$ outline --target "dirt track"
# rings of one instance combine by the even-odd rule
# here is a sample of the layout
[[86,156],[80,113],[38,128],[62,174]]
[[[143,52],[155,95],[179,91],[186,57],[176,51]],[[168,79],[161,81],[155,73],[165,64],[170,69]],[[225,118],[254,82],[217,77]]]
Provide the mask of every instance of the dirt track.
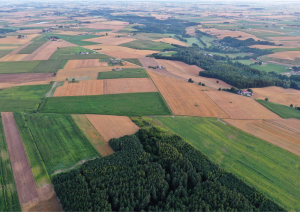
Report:
[[32,202],[39,198],[36,189],[35,182],[25,150],[24,146],[17,127],[12,112],[1,112],[2,117],[4,130],[11,161],[12,166],[14,175],[15,182],[17,190],[18,196],[21,206],[27,203]]

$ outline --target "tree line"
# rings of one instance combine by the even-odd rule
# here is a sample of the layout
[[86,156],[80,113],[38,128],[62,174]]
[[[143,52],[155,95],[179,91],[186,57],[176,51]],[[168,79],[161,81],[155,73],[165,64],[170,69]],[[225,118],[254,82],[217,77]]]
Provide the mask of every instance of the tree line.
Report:
[[116,153],[109,156],[86,162],[78,169],[56,175],[52,179],[56,193],[59,199],[64,211],[181,211],[262,211],[285,211],[281,207],[269,199],[263,194],[257,190],[213,163],[204,155],[177,135],[168,133],[165,129],[158,127],[151,127],[146,129],[141,129],[134,135],[127,136],[117,139],[110,139],[109,144]]
[[229,36],[227,36],[220,40],[219,39],[219,43],[224,43],[228,46],[233,47],[240,47],[244,46],[259,45],[271,45],[276,46],[276,44],[272,42],[268,41],[259,41],[261,40],[256,41],[252,38],[249,38],[244,40],[240,40],[236,38]]

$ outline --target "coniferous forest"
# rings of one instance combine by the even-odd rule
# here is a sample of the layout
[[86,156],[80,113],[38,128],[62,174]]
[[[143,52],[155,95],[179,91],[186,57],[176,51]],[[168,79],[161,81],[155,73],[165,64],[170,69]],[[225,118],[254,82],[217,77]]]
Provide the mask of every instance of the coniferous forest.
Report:
[[285,211],[283,209],[260,192],[249,186],[232,174],[225,171],[212,162],[204,155],[175,134],[169,134],[166,130],[159,127],[152,127],[148,129],[140,129],[136,134],[109,141],[110,146],[114,149],[115,153],[109,156],[86,162],[78,169],[59,174],[52,178],[56,193],[65,211],[181,211]]

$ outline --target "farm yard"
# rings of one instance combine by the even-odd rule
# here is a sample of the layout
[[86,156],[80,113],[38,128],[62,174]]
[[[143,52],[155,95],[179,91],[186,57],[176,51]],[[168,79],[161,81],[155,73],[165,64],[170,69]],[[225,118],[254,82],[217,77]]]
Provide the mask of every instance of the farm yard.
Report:
[[221,167],[235,174],[241,179],[247,182],[248,184],[257,188],[268,196],[287,208],[300,208],[298,199],[299,191],[297,188],[299,184],[298,176],[300,171],[299,166],[299,157],[283,149],[254,136],[244,132],[230,125],[222,123],[218,119],[197,117],[181,117],[155,117],[162,125],[181,136],[186,141],[190,143],[196,148],[200,150]]

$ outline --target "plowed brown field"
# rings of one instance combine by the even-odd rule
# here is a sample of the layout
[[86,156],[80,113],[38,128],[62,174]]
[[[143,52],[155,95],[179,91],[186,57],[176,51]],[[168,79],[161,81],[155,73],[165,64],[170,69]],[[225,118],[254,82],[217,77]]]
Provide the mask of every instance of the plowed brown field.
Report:
[[148,92],[155,92],[158,90],[157,89],[150,78],[122,78],[120,79],[110,79],[104,80],[104,94],[108,94],[127,93]]
[[69,60],[65,66],[64,69],[77,68],[84,68],[97,67],[108,66],[108,63],[106,62],[99,62],[99,59],[85,59],[81,60]]
[[139,58],[139,61],[142,63],[143,67],[148,68],[150,66],[158,66],[159,64],[155,59],[148,57],[142,57],[144,58]]
[[154,41],[158,42],[162,42],[172,44],[180,45],[183,46],[188,47],[190,46],[180,41],[173,38],[160,38],[162,39],[154,40]]
[[119,138],[125,135],[129,135],[133,134],[139,130],[138,126],[135,125],[128,117],[122,116],[99,115],[87,115],[89,114],[85,115],[104,139],[107,143],[111,138]]
[[49,84],[53,79],[53,73],[22,73],[20,74],[1,74],[0,81],[0,88],[8,88],[8,87],[24,85],[29,83],[29,84],[33,83],[34,84],[39,84],[37,83],[44,84]]
[[114,152],[107,142],[106,142],[95,128],[91,123],[86,117],[85,115],[72,115],[73,119],[77,122],[76,123],[81,129],[94,146],[97,150],[102,156],[106,156],[111,154],[114,153]]
[[241,96],[239,95],[221,91],[205,91],[206,94],[221,108],[233,119],[280,119],[280,117],[276,114],[272,112],[253,99],[248,97]]
[[298,134],[294,132],[275,125],[265,120],[241,120],[225,119],[225,121],[234,126],[244,131],[262,139],[280,147],[286,150],[291,152],[296,155],[300,156],[300,134]]
[[[187,81],[190,77],[191,78],[196,82],[197,82],[205,83],[206,86],[217,89],[221,87],[222,88],[231,88],[232,86],[220,80],[213,78],[209,78],[198,76],[199,75],[199,71],[203,71],[204,70],[196,66],[191,66],[182,62],[177,61],[161,60],[156,60],[159,64],[165,66],[168,72],[177,76]],[[219,81],[219,83],[216,82]]]
[[229,118],[229,116],[220,108],[202,91],[203,87],[190,83],[180,80],[157,74],[149,70],[148,73],[151,77],[159,90],[168,104],[174,114],[177,115],[201,116],[206,117],[212,117]]
[[73,96],[92,95],[102,95],[103,93],[103,80],[90,80],[88,81],[80,81],[77,83],[73,83],[65,82],[63,86],[57,87],[53,96],[53,97],[60,96]]
[[269,98],[270,103],[271,102],[274,102],[279,104],[283,104],[287,106],[291,106],[289,105],[292,104],[295,106],[300,106],[300,91],[295,89],[286,89],[279,87],[271,86],[273,87],[258,88],[254,88],[252,89],[254,93],[253,97],[256,98],[264,100],[265,98]]

